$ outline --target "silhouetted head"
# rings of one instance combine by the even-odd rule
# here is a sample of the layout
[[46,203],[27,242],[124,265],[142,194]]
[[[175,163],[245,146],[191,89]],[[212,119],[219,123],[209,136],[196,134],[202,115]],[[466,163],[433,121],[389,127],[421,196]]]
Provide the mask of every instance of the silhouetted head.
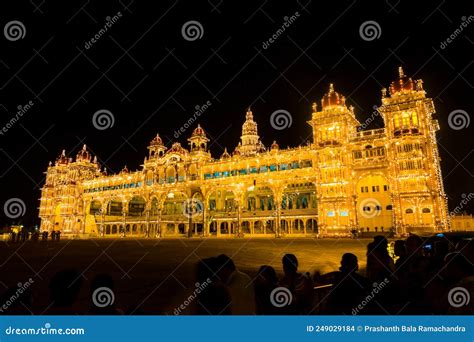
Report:
[[387,248],[388,244],[388,240],[384,236],[380,235],[376,235],[378,236],[375,236],[373,241],[378,247],[379,248]]
[[410,256],[417,254],[421,254],[422,253],[422,249],[423,241],[421,237],[417,235],[413,234],[406,239],[406,244],[407,254]]
[[67,270],[62,270],[56,273],[51,280],[49,285],[50,291],[50,297],[53,302],[53,306],[60,307],[71,307],[75,301],[77,297],[82,284],[82,276],[77,270],[73,269],[65,269]]
[[258,270],[257,280],[263,283],[270,284],[277,284],[278,280],[275,269],[272,266],[266,265],[260,267],[259,272]]
[[217,276],[218,267],[217,266],[217,258],[213,257],[209,258],[206,258],[201,260],[197,265],[197,282],[202,283],[208,279],[215,280]]
[[298,268],[298,261],[295,255],[293,254],[285,254],[282,259],[283,270],[286,276],[287,275],[291,275],[296,273]]
[[406,244],[404,240],[396,240],[394,244],[394,254],[399,257],[405,256],[406,254]]
[[345,253],[342,257],[340,271],[344,273],[348,273],[355,272],[358,270],[358,260],[357,256],[351,253]]
[[230,276],[236,269],[236,267],[232,259],[226,255],[224,254],[220,254],[216,259],[217,266],[218,270],[218,274],[222,281],[227,282]]

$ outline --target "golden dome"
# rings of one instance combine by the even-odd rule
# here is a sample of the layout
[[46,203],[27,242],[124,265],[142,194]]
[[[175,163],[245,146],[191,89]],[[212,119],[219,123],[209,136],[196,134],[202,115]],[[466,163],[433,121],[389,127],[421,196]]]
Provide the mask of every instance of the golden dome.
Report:
[[206,135],[204,131],[200,125],[198,123],[198,125],[194,130],[192,134],[192,137],[197,136],[201,137],[205,137]]
[[322,105],[322,109],[325,109],[326,107],[335,106],[344,106],[345,104],[345,97],[335,91],[334,92],[334,87],[332,83],[331,82],[328,93],[326,93],[323,97],[321,101]]
[[169,149],[167,153],[171,153],[186,154],[187,152],[181,145],[179,142],[174,142],[176,143],[173,143],[171,148]]
[[162,140],[159,135],[158,133],[155,138],[150,142],[150,146],[162,146],[163,144]]
[[57,158],[55,164],[58,165],[64,165],[69,163],[70,161],[70,159],[66,157],[65,150],[62,150],[62,151],[61,155]]
[[402,67],[400,66],[398,70],[399,70],[399,79],[395,81],[393,81],[390,85],[390,93],[391,95],[396,93],[413,91],[414,89],[414,84],[413,80],[405,75]]
[[83,147],[78,153],[76,157],[76,161],[82,161],[89,162],[91,158],[90,154],[87,150],[87,148],[85,144],[84,143]]

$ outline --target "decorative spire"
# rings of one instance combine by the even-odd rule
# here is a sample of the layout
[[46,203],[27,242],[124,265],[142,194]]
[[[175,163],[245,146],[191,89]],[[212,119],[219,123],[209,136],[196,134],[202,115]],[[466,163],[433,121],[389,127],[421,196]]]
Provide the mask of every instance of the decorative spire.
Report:
[[400,65],[398,69],[399,75],[399,77],[402,78],[406,77],[405,73],[404,75],[403,67],[401,66]]
[[227,150],[227,148],[225,148],[223,154],[221,155],[221,159],[227,159],[231,157]]

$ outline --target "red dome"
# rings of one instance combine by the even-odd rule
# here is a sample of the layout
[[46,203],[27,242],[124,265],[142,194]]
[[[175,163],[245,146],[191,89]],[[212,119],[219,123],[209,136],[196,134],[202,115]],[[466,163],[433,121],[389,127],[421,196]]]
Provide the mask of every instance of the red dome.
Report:
[[345,105],[345,97],[338,93],[334,91],[334,87],[333,84],[330,84],[329,92],[324,95],[321,102],[322,102],[322,107],[323,109],[327,107],[334,106],[341,106]]
[[66,157],[65,150],[63,150],[61,154],[56,160],[56,165],[67,164],[69,163],[70,159]]
[[182,154],[186,154],[187,152],[181,145],[179,142],[175,142],[177,143],[173,143],[172,147],[168,150],[168,153],[175,153]]
[[162,140],[159,135],[158,133],[155,138],[150,142],[150,146],[156,146],[160,145],[159,146],[163,145]]
[[192,136],[204,136],[204,137],[206,136],[204,131],[199,124],[198,125],[194,130],[192,134]]
[[399,79],[395,81],[392,82],[390,86],[390,94],[394,94],[400,92],[404,92],[413,91],[414,89],[414,84],[413,80],[405,75],[402,67],[399,67]]
[[82,150],[79,151],[76,157],[76,161],[90,161],[91,155],[90,157],[90,153],[87,150],[87,148],[85,144],[84,143]]

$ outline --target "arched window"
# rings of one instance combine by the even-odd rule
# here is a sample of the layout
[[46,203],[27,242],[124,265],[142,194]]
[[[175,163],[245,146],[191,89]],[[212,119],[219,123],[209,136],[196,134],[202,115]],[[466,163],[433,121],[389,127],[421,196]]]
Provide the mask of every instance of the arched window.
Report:
[[407,209],[406,209],[405,213],[408,214],[413,214],[413,209],[409,208]]
[[430,208],[423,208],[422,211],[422,213],[430,213],[431,212]]
[[392,210],[393,208],[393,206],[391,205],[387,205],[386,208],[386,210]]

